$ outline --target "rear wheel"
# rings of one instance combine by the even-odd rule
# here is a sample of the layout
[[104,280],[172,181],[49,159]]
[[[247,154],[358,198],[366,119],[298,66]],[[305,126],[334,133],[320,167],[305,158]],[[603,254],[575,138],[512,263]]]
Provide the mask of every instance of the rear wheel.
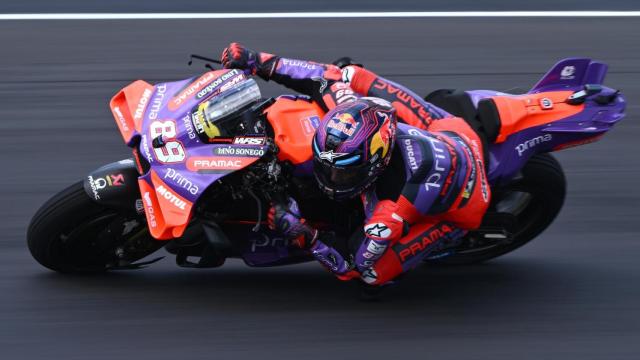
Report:
[[522,177],[505,187],[493,190],[492,204],[488,214],[508,214],[507,217],[514,220],[509,241],[493,237],[487,238],[481,231],[469,233],[463,240],[462,244],[456,247],[454,255],[427,261],[442,264],[470,264],[486,261],[511,252],[529,242],[545,230],[555,219],[562,207],[566,192],[566,180],[560,164],[551,154],[540,154],[532,157],[522,169]]
[[33,257],[42,265],[52,270],[65,273],[91,273],[102,272],[110,268],[126,266],[158,249],[161,243],[153,240],[148,231],[144,217],[134,213],[127,214],[103,206],[90,199],[83,189],[82,182],[78,182],[57,194],[43,205],[33,217],[28,229],[27,240],[29,249]]

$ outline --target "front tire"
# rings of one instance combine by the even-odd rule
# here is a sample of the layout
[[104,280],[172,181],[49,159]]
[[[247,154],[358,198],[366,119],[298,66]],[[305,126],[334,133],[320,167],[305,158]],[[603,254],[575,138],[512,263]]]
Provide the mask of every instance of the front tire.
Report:
[[103,206],[91,200],[84,190],[82,182],[77,182],[54,196],[43,205],[33,217],[28,229],[27,236],[28,247],[33,257],[42,265],[52,270],[64,273],[96,273],[103,272],[112,267],[132,262],[156,250],[153,240],[148,232],[144,218],[137,214],[126,214]]

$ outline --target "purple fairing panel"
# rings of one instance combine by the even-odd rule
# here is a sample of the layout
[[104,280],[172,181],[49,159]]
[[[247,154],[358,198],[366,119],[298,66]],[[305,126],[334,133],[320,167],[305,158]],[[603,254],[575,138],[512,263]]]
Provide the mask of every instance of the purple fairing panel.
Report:
[[539,93],[549,91],[572,90],[579,90],[585,84],[602,84],[606,75],[608,66],[603,63],[597,62],[587,58],[568,58],[562,60],[553,66],[533,87],[528,93]]
[[[605,96],[614,94],[615,90],[604,86],[601,92],[586,99],[584,110],[578,114],[543,125],[525,129],[509,136],[503,143],[489,145],[489,169],[488,176],[489,182],[493,185],[507,182],[517,174],[529,159],[533,155],[588,143],[596,140],[610,129],[625,116],[626,101],[622,95],[618,95],[613,102],[605,105],[599,104],[594,100],[598,95]],[[486,97],[492,97],[491,92],[484,90],[467,92],[476,102]]]
[[[262,156],[266,150],[265,145],[237,145],[229,143],[217,144],[204,143],[200,139],[191,116],[197,109],[198,104],[207,100],[246,78],[241,71],[234,69],[211,71],[199,77],[179,81],[156,84],[145,113],[140,136],[139,153],[150,165],[160,178],[178,194],[191,202],[195,203],[209,185],[230,173],[239,170]],[[166,145],[161,148],[153,148],[152,139],[160,135],[165,139]],[[151,170],[140,178],[151,183]]]
[[239,250],[242,259],[247,265],[255,267],[264,267],[298,263],[312,260],[311,254],[307,251],[302,250],[294,244],[292,240],[288,240],[284,238],[279,234],[269,229],[265,226],[261,226],[260,230],[256,232],[253,231],[251,226],[243,226],[239,227],[227,226],[225,230],[227,236],[234,239],[242,239],[243,244]]

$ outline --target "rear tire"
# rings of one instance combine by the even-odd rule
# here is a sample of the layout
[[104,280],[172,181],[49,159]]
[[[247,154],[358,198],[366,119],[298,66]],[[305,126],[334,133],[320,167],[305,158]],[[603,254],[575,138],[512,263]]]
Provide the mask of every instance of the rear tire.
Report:
[[[123,258],[116,256],[116,248],[135,237],[135,241],[146,242],[150,237],[146,228],[146,222],[136,214],[121,214],[117,211],[103,206],[93,201],[85,192],[82,182],[77,182],[54,196],[43,205],[33,217],[28,229],[27,236],[28,247],[33,257],[42,265],[52,270],[64,273],[97,273],[106,271],[109,266],[116,265]],[[135,227],[125,234],[126,230],[120,231],[124,226],[128,226],[127,221]],[[141,253],[134,257],[142,257]]]
[[540,154],[532,157],[526,164],[522,170],[522,179],[513,184],[501,189],[495,189],[492,204],[493,209],[508,196],[519,193],[526,193],[530,194],[528,202],[516,216],[518,220],[516,231],[514,231],[512,241],[507,243],[497,243],[492,246],[476,248],[463,248],[469,245],[473,233],[467,235],[463,241],[462,248],[457,248],[454,255],[427,262],[432,263],[452,265],[470,264],[482,262],[492,259],[513,251],[529,242],[543,232],[553,221],[559,213],[563,205],[566,193],[566,179],[560,163],[550,154]]

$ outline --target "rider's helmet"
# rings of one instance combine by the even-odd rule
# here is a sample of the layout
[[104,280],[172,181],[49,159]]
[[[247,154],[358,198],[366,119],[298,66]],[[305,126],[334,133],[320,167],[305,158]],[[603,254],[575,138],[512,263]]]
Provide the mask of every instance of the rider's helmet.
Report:
[[375,181],[380,174],[384,171],[390,160],[395,138],[397,122],[395,110],[390,103],[383,99],[371,97],[363,97],[351,102],[341,104],[326,114],[318,127],[313,140],[314,174],[322,190],[330,197],[336,200],[343,200],[357,196]]

